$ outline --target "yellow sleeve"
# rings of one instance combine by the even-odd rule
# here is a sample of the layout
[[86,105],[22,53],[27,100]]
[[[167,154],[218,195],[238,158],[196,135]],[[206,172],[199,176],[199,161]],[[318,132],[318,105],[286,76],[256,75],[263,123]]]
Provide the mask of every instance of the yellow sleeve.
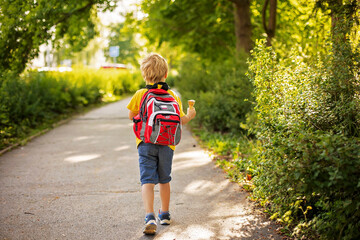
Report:
[[147,90],[145,89],[140,89],[134,94],[129,103],[127,106],[127,108],[131,111],[135,113],[138,113],[139,111],[140,103],[142,98],[144,94]]
[[176,94],[175,92],[171,91],[169,91],[170,93],[175,99],[178,103],[180,108],[180,117],[182,117],[186,115],[183,110],[183,108],[181,100]]

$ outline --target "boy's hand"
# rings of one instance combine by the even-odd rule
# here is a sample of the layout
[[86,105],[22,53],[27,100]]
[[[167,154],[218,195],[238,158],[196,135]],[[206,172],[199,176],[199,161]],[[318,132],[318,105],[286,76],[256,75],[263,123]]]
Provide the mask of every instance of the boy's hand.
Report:
[[187,114],[185,116],[181,117],[181,121],[183,125],[186,124],[192,119],[196,116],[196,112],[195,108],[188,108],[187,110]]
[[187,108],[187,115],[190,119],[191,121],[191,119],[195,118],[196,115],[196,111],[194,107],[190,108]]

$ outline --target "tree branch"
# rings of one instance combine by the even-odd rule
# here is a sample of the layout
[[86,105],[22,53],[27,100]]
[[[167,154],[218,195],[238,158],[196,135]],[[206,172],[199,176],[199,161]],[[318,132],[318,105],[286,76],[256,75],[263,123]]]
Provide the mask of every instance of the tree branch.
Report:
[[238,6],[245,5],[247,1],[248,2],[250,0],[228,0],[231,2],[237,5]]
[[82,12],[83,11],[88,8],[90,8],[96,3],[92,0],[90,0],[88,4],[83,7],[76,9],[73,10],[67,13],[64,13],[64,16],[56,22],[55,23],[54,25],[56,25],[65,21],[70,17],[76,13]]
[[228,0],[231,2],[236,4],[240,4],[241,0]]
[[[165,22],[163,19],[156,18],[152,19],[155,20],[159,22],[161,24],[167,28],[171,29],[175,32],[182,32],[182,34],[180,35],[184,36],[188,33],[189,33],[194,30],[193,29],[185,26],[174,26]],[[230,49],[227,43],[223,41],[221,37],[216,37],[214,38],[218,43],[219,45],[224,47],[228,49]],[[201,33],[204,35],[210,34],[210,32],[205,29],[202,29]]]
[[262,9],[262,21],[264,29],[267,34],[268,36],[269,34],[266,22],[266,13],[267,7],[269,3],[269,0],[265,0],[264,5]]

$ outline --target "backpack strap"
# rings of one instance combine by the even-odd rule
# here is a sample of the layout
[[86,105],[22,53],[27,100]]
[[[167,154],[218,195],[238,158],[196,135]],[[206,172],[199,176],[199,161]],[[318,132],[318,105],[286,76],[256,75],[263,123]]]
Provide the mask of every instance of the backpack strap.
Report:
[[159,83],[155,83],[154,85],[146,85],[146,87],[148,90],[153,89],[158,89],[158,86],[161,85],[161,89],[166,90],[166,91],[170,89],[170,88],[167,83],[163,82],[157,82]]
[[161,89],[165,90],[166,92],[170,88],[167,83],[163,82],[159,82],[152,85],[146,85],[147,90],[143,96],[140,103],[139,110],[141,120],[146,122],[145,114],[144,114],[146,111],[146,105],[144,103],[146,102],[147,96],[150,92],[150,90],[154,90],[158,89],[158,86],[161,85]]

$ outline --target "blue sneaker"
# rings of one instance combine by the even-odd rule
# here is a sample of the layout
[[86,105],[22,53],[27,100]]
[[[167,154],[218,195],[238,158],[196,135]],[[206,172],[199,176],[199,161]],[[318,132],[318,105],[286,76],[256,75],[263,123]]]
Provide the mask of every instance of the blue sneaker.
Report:
[[158,218],[161,225],[170,225],[171,221],[170,214],[169,212],[162,212],[159,210]]
[[149,235],[154,235],[156,233],[157,225],[155,216],[152,214],[147,214],[145,218],[145,226],[143,232],[144,234]]

